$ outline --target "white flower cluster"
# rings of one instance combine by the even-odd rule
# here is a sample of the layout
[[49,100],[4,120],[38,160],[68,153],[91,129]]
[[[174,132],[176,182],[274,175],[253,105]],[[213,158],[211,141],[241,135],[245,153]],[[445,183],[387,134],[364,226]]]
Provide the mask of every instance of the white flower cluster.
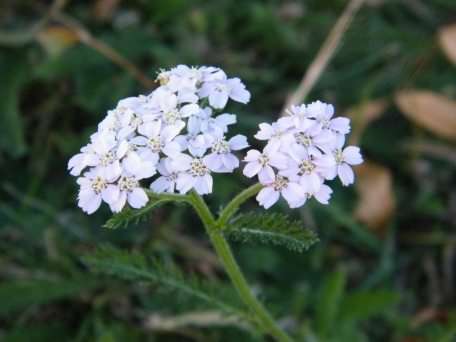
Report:
[[266,140],[267,144],[262,152],[253,149],[249,151],[244,159],[247,163],[243,171],[244,175],[248,177],[258,176],[260,182],[265,187],[257,194],[257,199],[260,205],[267,209],[277,202],[281,194],[292,208],[300,207],[311,197],[324,204],[328,204],[332,191],[330,187],[323,182],[331,180],[338,176],[345,187],[354,182],[354,175],[351,165],[361,164],[363,160],[358,147],[354,146],[343,147],[345,143],[345,135],[350,132],[350,119],[343,117],[333,118],[334,106],[318,101],[307,105],[293,106],[286,111],[288,115],[271,124],[263,123],[259,125],[260,131],[254,136],[259,140]]
[[154,192],[174,192],[185,193],[192,189],[201,194],[211,193],[213,182],[211,172],[231,172],[239,166],[239,160],[232,152],[248,147],[247,139],[242,134],[227,138],[228,126],[236,123],[236,115],[222,112],[229,99],[246,104],[250,99],[250,94],[239,78],[228,78],[224,71],[215,67],[191,67],[180,65],[170,70],[160,72],[157,79],[161,85],[150,94],[127,98],[120,101],[115,109],[108,111],[107,115],[98,126],[98,131],[91,136],[90,143],[81,149],[80,153],[71,158],[68,164],[68,168],[73,176],[79,176],[77,182],[80,186],[78,204],[86,213],[90,214],[97,210],[103,201],[107,203],[113,212],[119,212],[127,203],[134,208],[143,207],[149,200],[139,181],[151,178],[158,172],[160,176],[149,185]]

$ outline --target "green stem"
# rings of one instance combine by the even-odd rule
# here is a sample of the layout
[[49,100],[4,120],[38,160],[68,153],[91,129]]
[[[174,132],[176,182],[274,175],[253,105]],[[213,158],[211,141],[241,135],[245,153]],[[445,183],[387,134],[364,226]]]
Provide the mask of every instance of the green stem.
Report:
[[[292,340],[277,324],[262,304],[257,299],[252,292],[235,259],[228,243],[221,232],[217,228],[223,228],[220,224],[222,217],[216,221],[203,199],[197,193],[193,192],[189,196],[190,202],[198,214],[204,225],[216,252],[222,263],[227,273],[243,302],[254,312],[263,331],[270,334],[279,341],[284,341],[288,342]],[[231,215],[235,213],[240,204],[258,192],[260,188],[256,185],[249,188],[234,198],[221,214],[225,213],[224,220],[228,220]]]
[[217,226],[221,229],[225,227],[229,220],[236,212],[239,208],[241,204],[242,204],[247,200],[255,195],[261,190],[262,186],[260,183],[257,183],[244,190],[231,200],[221,213],[217,222]]

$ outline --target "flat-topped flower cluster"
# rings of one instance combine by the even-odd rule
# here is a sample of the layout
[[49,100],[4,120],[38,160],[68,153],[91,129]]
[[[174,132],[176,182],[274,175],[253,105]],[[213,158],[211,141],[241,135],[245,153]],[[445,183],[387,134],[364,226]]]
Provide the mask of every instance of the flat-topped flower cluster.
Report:
[[288,115],[271,124],[263,123],[259,125],[260,131],[254,136],[259,140],[266,140],[267,144],[261,152],[253,149],[249,151],[244,159],[247,163],[242,172],[248,177],[258,176],[259,182],[265,186],[257,195],[257,200],[264,208],[268,208],[278,201],[279,197],[283,196],[291,208],[301,207],[309,198],[313,197],[322,204],[327,204],[333,191],[324,181],[335,179],[338,175],[344,187],[354,183],[354,175],[351,165],[357,165],[363,162],[359,147],[353,146],[344,147],[345,137],[350,131],[350,119],[343,117],[333,118],[334,106],[318,101],[308,105],[292,106],[287,111]]
[[71,175],[78,176],[77,182],[80,187],[77,204],[89,215],[97,210],[103,201],[107,203],[113,212],[119,212],[127,203],[134,208],[142,208],[148,201],[148,196],[139,182],[149,179],[158,173],[160,175],[149,185],[154,192],[178,192],[183,194],[193,189],[200,194],[208,194],[212,192],[213,182],[211,172],[229,173],[239,166],[239,161],[233,152],[249,147],[244,135],[227,136],[229,126],[236,123],[236,115],[223,112],[228,100],[244,103],[250,102],[250,94],[239,78],[228,78],[224,71],[215,67],[191,67],[180,65],[172,69],[160,72],[157,79],[161,85],[150,94],[120,100],[115,109],[108,111],[107,116],[99,123],[97,132],[91,136],[89,144],[83,147],[79,153],[70,159],[68,165]]

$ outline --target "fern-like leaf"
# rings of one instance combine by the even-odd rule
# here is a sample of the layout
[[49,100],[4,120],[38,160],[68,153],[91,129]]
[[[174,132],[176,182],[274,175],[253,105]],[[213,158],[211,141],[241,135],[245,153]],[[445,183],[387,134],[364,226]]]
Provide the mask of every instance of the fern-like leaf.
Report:
[[104,246],[95,253],[89,256],[84,257],[83,262],[94,272],[107,274],[131,281],[146,281],[170,291],[175,291],[180,294],[192,297],[224,312],[245,320],[249,315],[242,310],[243,305],[239,301],[234,293],[228,293],[220,290],[224,287],[219,284],[212,284],[203,282],[193,277],[187,277],[174,265],[165,265],[158,260],[153,260],[149,263],[142,255],[135,253],[130,253],[108,246]]
[[186,196],[170,194],[157,194],[147,190],[149,200],[148,204],[142,208],[138,209],[133,209],[128,207],[124,208],[121,212],[114,215],[104,224],[104,228],[113,229],[124,228],[131,224],[136,224],[146,219],[150,214],[152,210],[160,206],[165,203],[173,201],[182,203],[188,201]]
[[318,241],[316,233],[311,230],[304,228],[302,222],[290,219],[287,215],[279,213],[269,213],[261,214],[253,212],[237,216],[224,230],[225,235],[231,240],[245,242],[255,242],[268,243],[283,246],[293,251],[302,252]]

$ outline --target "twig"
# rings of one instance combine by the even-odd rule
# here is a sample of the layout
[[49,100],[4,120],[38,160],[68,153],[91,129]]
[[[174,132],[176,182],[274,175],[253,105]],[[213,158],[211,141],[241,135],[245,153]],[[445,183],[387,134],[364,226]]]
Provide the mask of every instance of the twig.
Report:
[[348,28],[354,17],[364,2],[364,0],[351,0],[339,18],[327,37],[313,61],[310,65],[300,83],[296,91],[287,99],[286,104],[282,110],[281,116],[285,115],[285,110],[291,105],[304,101],[330,60],[333,56],[344,34]]
[[20,46],[28,43],[32,41],[35,37],[49,21],[56,12],[61,11],[66,4],[68,0],[55,0],[49,8],[43,17],[26,29],[15,31],[0,31],[0,45],[16,46]]
[[144,74],[143,72],[127,59],[107,44],[97,39],[81,24],[76,20],[69,16],[61,12],[57,11],[52,14],[53,19],[64,25],[73,31],[81,42],[92,48],[131,74],[140,84],[149,89],[154,87],[155,82]]

